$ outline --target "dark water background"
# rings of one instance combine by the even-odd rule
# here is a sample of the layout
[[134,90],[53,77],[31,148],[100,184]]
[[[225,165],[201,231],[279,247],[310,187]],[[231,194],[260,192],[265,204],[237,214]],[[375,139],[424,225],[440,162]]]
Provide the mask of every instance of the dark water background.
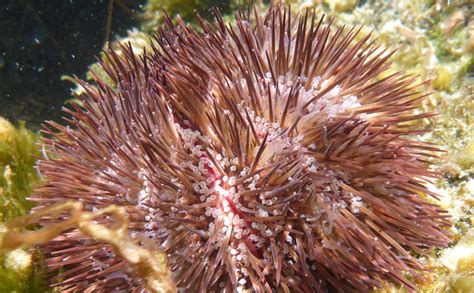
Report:
[[[60,80],[62,75],[77,75],[83,78],[88,66],[95,61],[95,57],[99,54],[106,40],[107,22],[110,0],[0,0],[0,115],[12,121],[25,120],[29,129],[38,129],[44,120],[59,120],[62,115],[61,108],[66,100],[72,97],[70,93],[72,83]],[[113,4],[110,39],[114,40],[117,36],[126,36],[126,30],[139,25],[139,12],[145,0],[115,0]]]

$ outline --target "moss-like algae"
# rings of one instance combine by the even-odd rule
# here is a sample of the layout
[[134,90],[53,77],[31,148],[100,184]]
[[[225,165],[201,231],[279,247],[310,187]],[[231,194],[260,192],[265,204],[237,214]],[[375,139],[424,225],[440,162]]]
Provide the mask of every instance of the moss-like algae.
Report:
[[5,253],[1,259],[2,263],[0,267],[0,292],[22,292],[27,293],[52,292],[52,290],[47,288],[46,279],[46,269],[41,254],[38,250],[28,251],[23,249],[19,249],[9,253]]
[[[39,148],[37,144],[39,136],[26,128],[23,122],[19,123],[19,128],[0,116],[0,222],[5,221],[24,214],[33,206],[33,203],[28,201],[27,197],[32,191],[35,185],[39,183],[40,179],[34,167],[40,154]],[[41,261],[41,254],[37,251],[30,251],[20,249],[4,254],[0,254],[0,292],[46,292],[43,265]],[[5,229],[0,223],[0,234]]]
[[193,24],[197,23],[196,13],[205,19],[212,20],[213,16],[212,9],[217,9],[224,15],[231,14],[241,7],[246,7],[260,1],[240,0],[148,0],[142,15],[143,18],[142,31],[149,33],[153,33],[161,22],[163,21],[164,11],[173,18],[179,16],[184,22]]
[[19,127],[15,127],[5,119],[0,117],[0,214],[0,220],[4,221],[26,213],[31,208],[33,204],[25,199],[32,192],[34,185],[39,182],[39,177],[34,167],[40,154],[39,148],[37,144],[38,139],[38,135],[30,131],[26,128],[24,123],[20,123]]

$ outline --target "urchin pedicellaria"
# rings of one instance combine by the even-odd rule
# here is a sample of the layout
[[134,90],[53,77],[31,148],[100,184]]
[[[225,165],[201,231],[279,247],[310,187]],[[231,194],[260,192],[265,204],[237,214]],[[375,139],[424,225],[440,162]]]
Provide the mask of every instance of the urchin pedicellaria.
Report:
[[[95,77],[95,86],[81,81],[86,93],[81,99],[84,107],[74,106],[66,127],[50,121],[45,141],[52,158],[41,161],[40,168],[48,183],[32,197],[43,206],[69,199],[81,200],[87,209],[93,210],[113,204],[125,207],[130,214],[130,235],[141,245],[157,245],[167,253],[170,269],[177,287],[189,291],[324,292],[334,289],[338,291],[367,290],[379,286],[382,279],[413,289],[423,267],[408,250],[424,254],[427,248],[447,245],[449,221],[446,212],[425,198],[434,195],[424,185],[437,176],[429,167],[429,158],[437,148],[410,138],[425,131],[414,126],[417,120],[432,117],[430,113],[412,114],[424,97],[415,83],[416,78],[397,73],[380,78],[389,67],[390,54],[381,49],[357,28],[332,28],[310,12],[295,17],[288,9],[272,8],[265,14],[250,18],[240,13],[234,25],[226,25],[218,15],[215,25],[202,21],[198,31],[178,20],[175,26],[170,19],[156,34],[151,51],[138,55],[125,46],[121,55],[109,50],[102,65],[112,84]],[[62,290],[84,290],[141,289],[144,285],[109,248],[73,230],[46,246],[49,267],[53,271],[63,267],[64,271],[51,283]]]

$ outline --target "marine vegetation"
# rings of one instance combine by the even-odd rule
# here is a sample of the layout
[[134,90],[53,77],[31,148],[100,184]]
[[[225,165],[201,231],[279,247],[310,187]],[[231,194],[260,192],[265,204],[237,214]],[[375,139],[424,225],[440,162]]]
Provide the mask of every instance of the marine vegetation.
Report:
[[34,204],[25,199],[32,191],[35,184],[39,182],[39,176],[37,172],[34,168],[36,161],[40,155],[40,150],[37,145],[38,139],[38,135],[27,129],[23,123],[16,127],[6,119],[0,117],[0,215],[0,220],[4,221],[26,213]]
[[[39,184],[40,176],[34,168],[36,160],[40,155],[40,149],[37,144],[39,136],[26,128],[24,122],[19,123],[19,127],[16,127],[6,119],[0,117],[0,237],[5,228],[1,222],[6,221],[26,213],[35,204],[25,198],[32,193],[34,186]],[[41,270],[41,263],[33,264],[33,261],[41,258],[41,255],[35,251],[28,252],[22,249],[17,249],[4,254],[0,254],[0,292],[44,292],[44,280],[41,279],[44,275]]]
[[[145,281],[148,289],[153,292],[176,292],[175,286],[170,277],[166,262],[166,256],[160,251],[143,248],[130,241],[128,234],[129,217],[125,208],[111,205],[101,210],[90,212],[83,211],[83,204],[77,201],[69,201],[38,210],[33,214],[20,217],[8,222],[6,226],[6,232],[4,237],[0,238],[0,246],[11,254],[22,249],[18,248],[42,244],[52,240],[63,232],[77,227],[79,231],[95,240],[109,244],[117,255],[127,262],[128,269],[132,271]],[[26,232],[21,230],[28,225],[37,221],[43,217],[47,217],[54,220],[63,213],[69,213],[70,217],[66,220],[51,224],[38,230]],[[96,223],[94,219],[104,215],[109,215],[115,220],[115,225],[109,228]],[[38,287],[31,292],[40,292]]]
[[171,17],[179,16],[184,22],[192,24],[196,22],[196,12],[205,19],[212,19],[213,15],[212,10],[218,8],[221,14],[226,15],[231,15],[241,7],[248,7],[252,4],[259,4],[263,1],[233,0],[162,0],[148,0],[143,8],[143,13],[141,14],[142,24],[141,29],[146,32],[153,33],[155,32],[157,27],[162,23],[164,12]]
[[[200,30],[193,30],[177,17],[176,26],[168,17],[155,36],[150,50],[136,55],[131,46],[122,46],[122,55],[108,49],[101,64],[108,77],[106,82],[95,75],[93,84],[77,80],[84,89],[80,104],[72,104],[65,125],[49,121],[44,140],[49,158],[40,161],[39,168],[47,183],[36,191],[31,200],[38,202],[37,213],[68,200],[80,201],[82,209],[99,225],[115,227],[117,218],[101,212],[114,205],[127,212],[128,234],[119,236],[134,242],[137,247],[165,252],[175,287],[190,291],[270,291],[286,292],[369,291],[387,281],[414,290],[424,268],[411,252],[425,254],[430,247],[446,247],[450,240],[448,213],[428,199],[438,195],[425,186],[439,176],[430,166],[430,160],[440,153],[436,146],[416,140],[416,136],[430,131],[414,122],[433,117],[433,113],[414,113],[425,96],[415,78],[398,72],[386,75],[393,52],[381,49],[370,35],[360,34],[361,27],[333,27],[309,11],[296,16],[287,9],[276,6],[263,15],[238,13],[234,25],[225,24],[217,12],[214,25],[200,18]],[[126,289],[132,291],[150,288],[147,269],[138,271],[111,240],[96,242],[78,221],[73,221],[78,229],[71,229],[42,246],[49,270],[59,272],[50,282],[59,290],[69,291]],[[28,223],[36,219],[47,229],[59,219],[69,223],[75,216],[73,211],[65,215],[60,209],[47,217],[22,218]]]

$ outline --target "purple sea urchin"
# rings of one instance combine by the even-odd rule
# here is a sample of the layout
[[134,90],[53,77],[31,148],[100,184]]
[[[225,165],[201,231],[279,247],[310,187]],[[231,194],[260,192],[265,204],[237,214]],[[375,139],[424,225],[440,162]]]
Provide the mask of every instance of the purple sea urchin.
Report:
[[[379,286],[382,279],[414,288],[406,273],[415,280],[423,268],[407,249],[423,253],[425,248],[447,245],[447,213],[424,198],[433,195],[424,184],[436,176],[428,167],[427,159],[436,148],[406,137],[420,132],[408,122],[430,117],[430,113],[414,115],[412,111],[424,96],[418,92],[413,78],[399,74],[376,78],[389,67],[389,55],[369,41],[370,36],[359,36],[358,28],[333,30],[308,12],[299,17],[292,16],[288,10],[277,8],[252,21],[240,13],[234,26],[227,26],[219,16],[214,26],[202,20],[199,33],[179,21],[177,27],[169,20],[156,36],[152,51],[137,57],[130,48],[124,48],[122,57],[111,50],[102,65],[112,81],[112,87],[97,77],[94,86],[81,82],[86,92],[81,98],[84,106],[69,111],[68,127],[50,121],[46,142],[52,158],[41,162],[40,169],[48,182],[33,198],[44,206],[68,199],[79,199],[91,210],[114,204],[125,206],[131,215],[131,236],[144,246],[148,241],[159,245],[168,254],[170,270],[178,287],[191,291],[290,291],[367,290]],[[82,290],[141,289],[143,285],[109,247],[92,241],[77,231],[71,231],[46,246],[50,270],[67,267],[52,284],[66,291]]]

